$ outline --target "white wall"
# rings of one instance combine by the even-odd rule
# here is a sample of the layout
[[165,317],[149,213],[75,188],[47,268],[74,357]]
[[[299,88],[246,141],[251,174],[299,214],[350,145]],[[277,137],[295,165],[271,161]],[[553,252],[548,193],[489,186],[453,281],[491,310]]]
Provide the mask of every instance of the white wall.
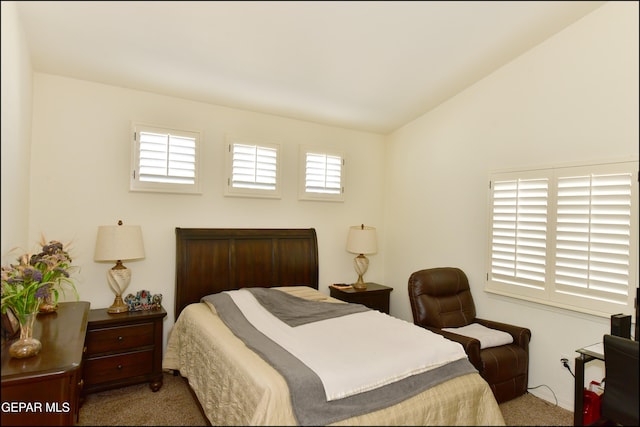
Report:
[[[409,321],[411,317],[406,281],[412,272],[425,268],[457,265],[468,274],[479,316],[526,326],[532,330],[529,387],[545,385],[551,388],[564,408],[573,409],[573,377],[558,363],[561,355],[576,357],[575,349],[600,341],[609,330],[609,320],[483,293],[488,245],[488,172],[497,169],[593,160],[638,158],[638,2],[616,2],[607,4],[432,111],[393,133],[388,139],[386,158],[387,176],[385,191],[385,282],[393,284],[391,312]],[[553,402],[555,398],[545,386],[531,392]],[[587,377],[602,378],[602,365],[587,371]]]
[[[92,261],[98,225],[115,224],[121,218],[125,224],[141,224],[146,252],[145,260],[124,263],[132,270],[132,282],[126,293],[143,289],[163,294],[163,304],[169,313],[165,326],[165,340],[174,318],[175,256],[175,227],[315,227],[318,235],[321,290],[328,293],[328,284],[356,280],[351,255],[345,249],[348,226],[363,223],[382,228],[382,193],[373,189],[382,189],[383,151],[383,136],[352,131],[295,120],[227,108],[51,75],[35,73],[34,95],[29,234],[31,241],[38,242],[41,232],[48,238],[72,243],[72,257],[81,270],[75,277],[80,298],[90,302],[92,308],[108,307],[115,297],[108,287],[105,274],[112,264]],[[203,132],[202,195],[186,195],[128,192],[131,143],[130,124],[131,120]],[[225,132],[281,143],[283,190],[280,200],[223,197]],[[340,147],[346,158],[346,199],[344,203],[297,200],[299,144]],[[382,280],[383,254],[372,255],[367,280]]]
[[0,238],[1,244],[2,266],[15,261],[16,252],[10,252],[14,247],[27,248],[28,240],[29,205],[29,185],[32,83],[31,65],[25,38],[17,15],[15,2],[3,2],[1,4],[2,17],[1,28],[1,124],[1,161],[2,179],[1,185],[2,203],[1,218],[2,230]]

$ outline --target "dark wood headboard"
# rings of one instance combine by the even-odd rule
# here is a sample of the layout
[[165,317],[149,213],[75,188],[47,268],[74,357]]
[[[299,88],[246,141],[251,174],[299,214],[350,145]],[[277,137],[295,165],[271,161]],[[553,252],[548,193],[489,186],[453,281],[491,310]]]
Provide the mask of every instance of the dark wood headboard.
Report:
[[183,308],[189,304],[200,301],[201,297],[214,293],[246,287],[264,287],[306,285],[318,289],[318,263],[317,240],[315,229],[291,229],[197,228],[176,228],[176,274],[175,319],[177,319]]

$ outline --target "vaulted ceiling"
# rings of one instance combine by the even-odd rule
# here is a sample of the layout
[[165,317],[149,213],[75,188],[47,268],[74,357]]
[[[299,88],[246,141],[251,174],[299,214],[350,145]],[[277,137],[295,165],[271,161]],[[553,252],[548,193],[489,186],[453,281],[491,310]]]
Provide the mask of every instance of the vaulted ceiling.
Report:
[[17,3],[35,71],[53,74],[216,104],[383,134],[389,133],[440,104],[605,3],[587,1],[243,1],[31,1]]

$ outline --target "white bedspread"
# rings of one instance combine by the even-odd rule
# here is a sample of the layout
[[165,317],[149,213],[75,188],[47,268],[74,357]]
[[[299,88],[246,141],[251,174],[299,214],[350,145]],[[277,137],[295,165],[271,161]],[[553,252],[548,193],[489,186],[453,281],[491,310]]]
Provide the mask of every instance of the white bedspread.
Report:
[[[327,400],[333,400],[374,389],[462,358],[467,357],[461,345],[422,328],[416,328],[413,324],[373,310],[315,322],[295,327],[289,326],[274,316],[259,303],[251,293],[245,290],[226,291],[250,323],[262,333],[294,355],[318,375],[324,386]],[[387,345],[381,346],[381,341]]]

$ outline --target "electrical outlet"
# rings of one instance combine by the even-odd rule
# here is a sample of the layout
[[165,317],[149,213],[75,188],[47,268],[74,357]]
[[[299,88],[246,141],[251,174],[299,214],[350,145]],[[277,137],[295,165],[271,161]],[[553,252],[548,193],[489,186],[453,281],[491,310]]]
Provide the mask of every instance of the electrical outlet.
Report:
[[560,357],[559,362],[560,360],[560,365],[562,369],[566,369],[566,368],[564,364],[565,359],[567,364],[571,369],[571,360],[567,355],[561,354]]

